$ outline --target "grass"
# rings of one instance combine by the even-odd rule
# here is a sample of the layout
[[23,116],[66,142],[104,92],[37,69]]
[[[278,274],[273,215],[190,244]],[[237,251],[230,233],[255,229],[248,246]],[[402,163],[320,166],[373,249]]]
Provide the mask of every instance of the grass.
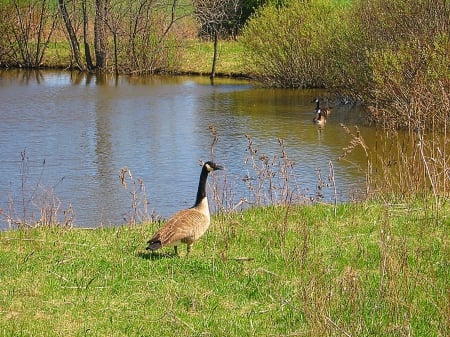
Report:
[[[211,71],[213,55],[213,43],[208,41],[203,41],[195,39],[185,41],[185,47],[180,49],[180,56],[181,60],[179,68],[175,69],[174,72],[188,74],[209,75]],[[218,55],[216,69],[218,76],[247,76],[243,72],[244,67],[242,63],[243,45],[236,41],[220,41],[218,47]],[[69,68],[71,65],[70,45],[66,42],[60,42],[56,43],[50,43],[46,51],[44,59],[44,66],[51,68]],[[81,48],[82,53],[84,56],[84,49]]]
[[309,336],[447,336],[449,329],[449,207],[446,203],[438,214],[424,202],[408,205],[389,205],[373,202],[337,205],[337,210],[328,205],[253,208],[240,213],[215,215],[210,231],[194,247],[190,257],[173,257],[169,248],[160,254],[150,255],[144,250],[146,239],[162,224],[152,223],[141,225],[91,229],[48,227],[0,232],[0,336]]
[[52,68],[68,68],[73,64],[72,60],[71,49],[70,44],[66,41],[61,41],[57,42],[51,42],[46,50],[44,58],[44,66]]
[[[181,51],[182,55],[182,61],[179,71],[185,73],[189,73],[205,75],[209,75],[211,71],[213,56],[213,42],[197,40],[189,40]],[[218,48],[218,55],[216,69],[217,75],[230,76],[242,76],[244,67],[243,62],[243,45],[236,41],[219,41]]]

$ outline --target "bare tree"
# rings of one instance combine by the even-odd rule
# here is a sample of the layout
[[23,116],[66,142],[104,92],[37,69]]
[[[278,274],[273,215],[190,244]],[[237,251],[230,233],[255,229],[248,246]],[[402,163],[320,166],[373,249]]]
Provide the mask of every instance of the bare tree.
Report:
[[17,65],[33,68],[40,68],[44,55],[52,34],[56,26],[56,15],[50,8],[49,3],[45,0],[36,0],[23,2],[17,0],[13,0],[10,4],[3,4],[10,9],[5,10],[16,16],[11,23],[15,24],[15,28],[10,27],[2,31],[2,39],[6,39],[10,48],[10,52]]
[[105,71],[106,66],[107,62],[107,48],[106,37],[107,39],[106,30],[106,19],[108,14],[109,4],[109,0],[96,0],[96,7],[94,29],[94,44],[96,60],[96,66],[99,71]]
[[[66,31],[71,48],[73,57],[77,67],[81,70],[90,70],[94,69],[94,65],[92,61],[89,42],[88,25],[89,27],[88,6],[91,3],[86,0],[76,1],[62,0],[58,0],[59,7],[65,26]],[[96,0],[95,3],[94,41],[94,48],[96,59],[96,67],[101,71],[105,71],[107,57],[106,46],[106,24],[109,0]],[[85,64],[82,58],[80,48],[80,43],[78,39],[76,27],[82,24],[83,32],[83,41],[85,57]],[[72,3],[71,11],[68,10],[67,3]],[[81,14],[78,12],[81,8]]]
[[12,9],[12,5],[3,4],[0,8],[0,16],[3,20],[0,20],[0,31],[2,32],[2,36],[0,39],[0,67],[9,66],[9,65],[14,57],[15,48],[14,47],[15,44],[13,40],[14,35],[13,33],[15,28],[14,24],[16,21]]
[[[127,1],[119,0],[117,1],[113,1],[110,5],[107,18],[105,16],[105,23],[107,27],[113,36],[113,49],[114,69],[116,77],[119,75],[119,65],[118,56],[119,48],[118,43],[119,43],[118,39],[122,29],[123,29],[123,23],[127,21],[127,17],[136,17],[133,9],[134,1]],[[142,4],[143,3],[148,3],[152,0],[143,0]]]
[[83,38],[85,54],[86,63],[88,70],[92,70],[94,67],[92,61],[88,39],[88,16],[86,0],[82,0],[83,23]]
[[[179,0],[58,0],[56,9],[49,0],[32,0],[28,1],[10,0],[0,7],[0,29],[1,33],[0,44],[0,65],[5,66],[38,67],[42,64],[45,51],[53,31],[57,28],[62,28],[70,45],[74,67],[84,71],[96,68],[100,73],[110,70],[107,64],[112,64],[116,74],[120,72],[133,73],[151,73],[168,69],[178,62],[177,51],[178,42],[175,34],[171,34],[172,29],[177,21],[191,12],[181,6],[192,6],[183,1],[181,5]],[[93,48],[94,63],[91,57],[90,41]],[[60,14],[63,25],[57,25]],[[89,34],[89,26],[93,26],[93,34]]]
[[214,49],[211,73],[209,78],[213,79],[216,74],[217,50],[219,36],[228,32],[233,31],[240,19],[242,11],[242,0],[194,0],[194,15],[201,25],[201,30],[200,35],[206,36],[212,39],[214,44]]
[[[174,23],[182,17],[176,15],[179,0],[160,1],[156,0],[139,0],[135,1],[123,0],[96,0],[95,39],[95,47],[97,68],[101,71],[105,71],[107,56],[107,33],[112,35],[112,46],[114,70],[117,76],[120,71],[143,73],[152,72],[160,66],[159,64],[163,58],[162,54],[166,51],[166,40]],[[169,19],[166,18],[169,10],[170,12]],[[126,54],[130,56],[127,60]]]
[[66,29],[69,38],[69,42],[71,46],[72,54],[75,62],[77,66],[80,70],[84,70],[85,68],[81,58],[79,43],[70,17],[66,6],[66,2],[63,0],[59,0],[58,3],[59,7]]

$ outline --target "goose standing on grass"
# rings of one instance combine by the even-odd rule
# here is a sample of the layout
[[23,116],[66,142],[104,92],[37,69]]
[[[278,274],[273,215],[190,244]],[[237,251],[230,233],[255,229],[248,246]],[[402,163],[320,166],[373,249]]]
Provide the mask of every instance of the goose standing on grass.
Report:
[[166,223],[148,242],[148,250],[154,251],[166,246],[174,246],[175,254],[178,255],[177,246],[182,243],[187,244],[187,255],[190,253],[193,243],[203,235],[209,227],[210,223],[210,215],[208,202],[206,194],[206,182],[209,173],[217,170],[221,170],[224,168],[211,161],[204,163],[201,171],[196,199],[194,206],[188,209],[182,210],[173,215]]

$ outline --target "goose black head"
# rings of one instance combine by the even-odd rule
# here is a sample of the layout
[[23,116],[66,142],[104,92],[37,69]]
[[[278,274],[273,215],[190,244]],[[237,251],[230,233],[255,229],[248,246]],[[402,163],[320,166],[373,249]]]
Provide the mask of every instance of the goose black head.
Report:
[[209,161],[205,163],[204,162],[203,167],[206,168],[208,172],[211,172],[217,170],[223,170],[223,166],[219,165],[212,161]]

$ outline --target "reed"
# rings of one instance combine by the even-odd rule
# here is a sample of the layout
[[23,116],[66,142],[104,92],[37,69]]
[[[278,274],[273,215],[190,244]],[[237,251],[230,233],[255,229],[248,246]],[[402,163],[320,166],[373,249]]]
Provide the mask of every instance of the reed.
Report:
[[342,125],[350,136],[349,145],[344,148],[339,160],[345,160],[348,155],[357,148],[362,148],[366,157],[366,194],[368,198],[380,199],[386,202],[393,200],[402,200],[406,202],[412,202],[418,198],[422,198],[426,200],[433,200],[433,205],[438,209],[442,203],[449,197],[450,181],[450,154],[448,150],[450,140],[447,134],[447,121],[442,132],[436,128],[429,129],[417,128],[407,131],[392,129],[379,131],[377,141],[372,147],[367,144],[357,127],[353,133],[348,127]]
[[42,179],[45,168],[45,160],[43,160],[38,173],[30,172],[30,162],[25,148],[20,154],[19,195],[17,198],[12,193],[9,198],[7,210],[0,209],[0,216],[6,220],[10,229],[17,228],[48,227],[57,225],[67,227],[72,227],[75,213],[70,202],[67,206],[67,208],[61,211],[62,203],[56,194],[55,189],[64,180],[64,176],[55,184],[52,186],[45,185]]
[[301,194],[299,185],[296,179],[294,170],[295,166],[295,161],[291,160],[287,154],[283,138],[278,139],[280,154],[269,155],[260,151],[259,147],[250,136],[246,135],[247,143],[247,155],[245,156],[244,163],[247,167],[251,167],[247,171],[248,173],[244,176],[243,181],[249,192],[248,203],[253,206],[260,206],[272,204],[289,204],[295,201],[304,201],[305,197]]
[[124,218],[124,220],[127,224],[134,225],[145,222],[152,222],[159,221],[160,219],[155,210],[149,211],[149,201],[147,195],[145,184],[142,178],[135,178],[129,168],[125,167],[120,170],[119,177],[122,187],[128,192],[130,200],[130,209],[128,213]]
[[449,141],[445,131],[443,135],[435,134],[430,134],[421,130],[404,134],[395,133],[391,133],[382,140],[385,142],[385,151],[378,157],[379,165],[382,170],[383,181],[379,182],[381,189],[387,192],[399,194],[403,196],[413,198],[417,196],[423,196],[430,195],[435,199],[435,203],[439,203],[440,197],[449,197],[449,172],[450,156],[448,152],[448,147]]

